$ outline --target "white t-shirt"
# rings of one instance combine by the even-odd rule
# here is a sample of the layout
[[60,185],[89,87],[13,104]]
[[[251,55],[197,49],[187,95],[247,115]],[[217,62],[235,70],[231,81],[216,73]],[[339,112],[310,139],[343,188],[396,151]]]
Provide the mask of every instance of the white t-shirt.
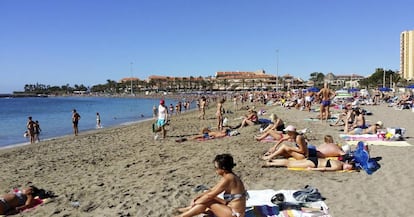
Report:
[[158,119],[166,120],[167,118],[168,111],[166,107],[162,105],[159,105],[158,110]]

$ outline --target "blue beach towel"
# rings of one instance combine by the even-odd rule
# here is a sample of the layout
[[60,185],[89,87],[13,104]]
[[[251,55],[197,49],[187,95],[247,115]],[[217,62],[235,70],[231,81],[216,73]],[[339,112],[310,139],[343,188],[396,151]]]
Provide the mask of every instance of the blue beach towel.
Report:
[[260,206],[248,207],[246,210],[245,217],[277,217],[279,214],[279,210],[277,206],[271,206],[264,205]]

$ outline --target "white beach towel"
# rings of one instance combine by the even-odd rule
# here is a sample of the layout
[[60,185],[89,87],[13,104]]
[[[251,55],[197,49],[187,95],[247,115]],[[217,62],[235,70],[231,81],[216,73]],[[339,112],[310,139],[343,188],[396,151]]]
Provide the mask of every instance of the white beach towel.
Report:
[[279,207],[271,202],[271,198],[276,194],[281,193],[285,196],[285,202],[294,203],[300,203],[293,197],[293,193],[298,190],[281,190],[265,189],[263,190],[248,190],[249,198],[246,203],[246,217],[281,217],[288,216],[293,217],[300,216],[304,217],[319,216],[324,216],[329,217],[328,208],[324,201],[310,202],[305,203],[308,208],[304,208],[301,210],[296,210],[288,209],[290,210],[279,211]]
[[369,134],[355,135],[343,134],[339,134],[339,137],[344,140],[347,141],[381,141],[384,139],[375,134]]
[[[382,141],[367,141],[365,142],[369,145],[377,145],[388,146],[403,147],[412,146],[411,144],[406,141],[384,141],[380,140]],[[347,141],[347,144],[350,145],[357,145],[359,141]]]

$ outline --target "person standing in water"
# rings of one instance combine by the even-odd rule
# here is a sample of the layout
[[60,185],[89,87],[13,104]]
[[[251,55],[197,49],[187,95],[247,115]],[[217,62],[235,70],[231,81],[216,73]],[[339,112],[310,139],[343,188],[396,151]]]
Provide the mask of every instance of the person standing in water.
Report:
[[78,134],[78,123],[81,117],[79,114],[80,113],[77,113],[76,109],[73,109],[72,114],[72,119],[73,127],[74,135],[77,136]]
[[33,121],[31,116],[29,116],[28,119],[28,121],[26,125],[28,132],[28,133],[30,137],[30,143],[34,143],[35,141],[35,122]]
[[37,121],[36,119],[34,128],[35,130],[34,129],[35,137],[35,141],[40,142],[40,134],[41,130],[40,125],[38,119]]
[[97,112],[96,115],[96,127],[98,128],[102,128],[101,124],[101,120],[99,112]]

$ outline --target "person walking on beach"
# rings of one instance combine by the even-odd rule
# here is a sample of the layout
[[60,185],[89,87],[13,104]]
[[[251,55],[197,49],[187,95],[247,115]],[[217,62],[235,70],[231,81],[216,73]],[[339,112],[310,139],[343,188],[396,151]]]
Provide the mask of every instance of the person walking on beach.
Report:
[[203,96],[202,96],[198,103],[200,112],[199,119],[205,120],[205,116],[206,98]]
[[31,116],[29,116],[28,119],[28,121],[26,125],[28,132],[28,133],[30,137],[30,142],[31,144],[35,142],[35,122],[33,121]]
[[[233,158],[230,154],[220,154],[215,157],[214,161],[215,173],[222,177],[217,184],[212,188],[200,194],[192,200],[190,206],[177,209],[182,214],[177,217],[185,217],[196,216],[203,213],[207,210],[216,216],[241,217],[245,217],[246,202],[248,194],[241,179],[235,174],[234,174],[232,170],[235,165]],[[218,197],[219,193],[223,193],[223,199]]]
[[166,136],[166,132],[165,125],[167,124],[168,118],[168,109],[165,105],[165,102],[162,98],[158,107],[158,116],[157,125],[161,132],[162,132],[162,136],[165,140]]
[[72,119],[73,127],[74,135],[77,136],[78,134],[78,123],[81,117],[77,112],[76,109],[73,109],[72,114]]
[[41,130],[40,125],[38,120],[36,120],[35,123],[35,132],[34,130],[35,136],[35,141],[40,142],[40,134]]
[[153,110],[153,118],[157,118],[157,113],[158,113],[156,105],[153,105],[152,112]]
[[172,116],[174,113],[174,108],[173,104],[170,104],[169,108],[169,112]]
[[102,128],[101,124],[101,120],[99,112],[97,112],[96,115],[96,127],[98,128]]
[[331,98],[335,96],[335,93],[330,89],[329,88],[327,83],[325,81],[324,85],[324,89],[323,87],[318,93],[318,95],[321,99],[320,112],[320,117],[321,121],[326,120],[327,120],[330,114],[330,112]]
[[217,128],[219,131],[223,129],[223,119],[224,109],[223,105],[225,101],[225,98],[223,98],[218,102],[217,107],[216,115],[217,119]]

